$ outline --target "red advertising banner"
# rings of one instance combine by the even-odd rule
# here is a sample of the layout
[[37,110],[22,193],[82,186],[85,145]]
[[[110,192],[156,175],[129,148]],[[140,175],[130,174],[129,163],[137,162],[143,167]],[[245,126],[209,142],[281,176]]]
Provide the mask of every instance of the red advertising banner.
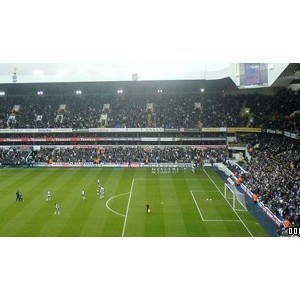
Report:
[[102,140],[101,138],[96,138],[98,137],[92,138],[75,137],[72,137],[68,138],[0,138],[0,143],[13,142],[18,142],[22,143],[27,142],[98,142]]

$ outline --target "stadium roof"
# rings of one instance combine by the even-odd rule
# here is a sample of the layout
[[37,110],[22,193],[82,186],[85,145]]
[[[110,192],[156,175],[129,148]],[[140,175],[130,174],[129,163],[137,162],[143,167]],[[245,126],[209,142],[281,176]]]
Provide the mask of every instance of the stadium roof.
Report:
[[170,80],[148,81],[127,81],[105,82],[68,82],[46,83],[14,83],[0,84],[0,90],[5,91],[6,95],[31,95],[35,94],[40,90],[44,92],[44,95],[55,94],[75,94],[77,90],[82,91],[82,95],[87,94],[113,94],[118,92],[116,91],[122,89],[124,94],[128,93],[131,94],[155,93],[159,90],[163,90],[163,92],[172,93],[180,92],[183,93],[200,93],[203,88],[206,92],[234,90],[238,88],[229,77],[226,78],[217,80]]
[[300,64],[298,63],[290,63],[287,67],[280,75],[275,81],[272,85],[272,87],[286,87],[291,84],[295,84],[300,83]]

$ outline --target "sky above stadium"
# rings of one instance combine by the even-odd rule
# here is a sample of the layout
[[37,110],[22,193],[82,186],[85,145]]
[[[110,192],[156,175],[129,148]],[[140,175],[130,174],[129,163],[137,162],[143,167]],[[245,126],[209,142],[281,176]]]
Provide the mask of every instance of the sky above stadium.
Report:
[[18,83],[47,82],[65,82],[108,81],[131,81],[133,74],[137,74],[137,80],[177,80],[206,79],[207,74],[217,74],[221,78],[224,70],[230,67],[229,63],[208,64],[202,63],[162,63],[137,62],[133,63],[4,63],[0,64],[0,83],[9,83],[13,82],[12,76],[16,74]]

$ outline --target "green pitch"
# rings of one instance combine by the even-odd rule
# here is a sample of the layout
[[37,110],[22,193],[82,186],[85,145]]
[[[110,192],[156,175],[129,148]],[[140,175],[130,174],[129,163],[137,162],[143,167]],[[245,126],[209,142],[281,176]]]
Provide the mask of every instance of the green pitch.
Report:
[[[223,197],[224,183],[214,170],[209,168],[198,170],[194,173],[190,171],[172,174],[151,174],[151,168],[106,168],[36,169],[0,169],[0,236],[19,237],[146,237],[199,237],[203,236],[222,237],[233,237],[268,236],[264,230],[248,212],[242,211],[234,211],[229,202]],[[105,198],[101,200],[97,192],[97,181],[98,177],[105,188]],[[18,187],[22,193],[25,202],[17,202],[15,194]],[[60,203],[61,215],[55,215],[55,202]],[[52,201],[46,201],[47,190],[51,191]],[[82,201],[81,192],[83,188],[86,192],[86,200]],[[146,201],[150,206],[151,213],[146,213]]]

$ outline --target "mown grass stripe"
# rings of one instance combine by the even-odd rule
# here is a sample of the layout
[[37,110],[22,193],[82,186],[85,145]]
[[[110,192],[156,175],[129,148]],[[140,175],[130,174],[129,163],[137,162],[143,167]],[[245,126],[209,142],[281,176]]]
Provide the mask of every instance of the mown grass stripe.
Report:
[[[45,198],[46,192],[41,193],[40,187],[43,187],[45,183],[49,181],[49,173],[44,170],[39,170],[38,172],[34,172],[34,176],[32,177],[25,171],[26,178],[26,182],[22,186],[22,190],[23,194],[24,202],[16,202],[14,196],[13,200],[11,194],[15,194],[15,190],[10,190],[9,200],[6,198],[8,205],[6,205],[5,209],[1,211],[0,228],[0,232],[3,232],[3,235],[14,236],[14,235],[19,236],[18,231],[24,226],[26,226],[26,222],[32,217],[41,206]],[[64,174],[59,174],[53,177],[55,182],[58,182],[63,175]]]
[[[101,175],[105,181],[104,182],[104,186],[106,190],[106,194],[105,199],[99,199],[99,201],[96,201],[94,209],[90,213],[81,232],[81,236],[120,236],[122,226],[124,218],[123,218],[112,213],[108,210],[106,206],[106,202],[112,195],[116,195],[118,189],[124,188],[124,179],[127,177],[123,169],[119,170],[111,169],[109,173],[104,176]],[[118,207],[119,201],[116,209],[122,211],[123,206]],[[126,202],[126,197],[122,200]],[[111,205],[115,206],[114,204]]]
[[185,176],[183,181],[180,182],[180,185],[174,182],[174,187],[173,187],[176,192],[178,200],[180,198],[179,204],[181,208],[181,213],[183,217],[184,222],[186,231],[186,236],[207,236],[206,226],[205,225],[199,216],[199,213],[191,197],[190,189],[197,187],[197,189],[202,189],[203,181],[192,181],[188,180],[191,174],[188,174],[189,176]]
[[[124,218],[117,215],[108,210],[106,206],[106,200],[112,196],[119,194],[124,192],[125,189],[129,194],[129,190],[132,177],[132,169],[128,173],[123,169],[112,169],[107,178],[106,187],[105,185],[107,191],[105,200],[99,202],[98,208],[91,213],[97,221],[97,231],[99,236],[103,236],[107,237],[112,236],[120,237],[122,232],[123,222],[124,224]],[[128,196],[119,201],[112,201],[110,204],[113,208],[120,212],[125,214]],[[85,232],[89,231],[86,227]],[[93,226],[93,223],[91,222],[90,226]]]
[[[230,205],[226,211],[219,201],[226,201],[218,198],[213,190],[217,190],[203,170],[193,173],[189,171],[172,174],[151,174],[151,169],[145,168],[113,168],[33,169],[19,169],[0,169],[0,236],[121,236],[124,224],[124,218],[108,210],[105,204],[108,198],[130,192],[133,179],[135,180],[130,205],[128,211],[126,229],[126,236],[249,236],[245,229],[240,223],[231,221],[232,212]],[[215,206],[211,210],[211,221],[202,221],[189,192],[196,191],[195,198],[199,206],[206,202],[206,197],[211,197]],[[240,217],[255,236],[266,236],[265,232],[248,212],[240,212]],[[110,201],[113,209],[125,215],[130,194]],[[100,200],[96,193],[98,177],[106,188],[106,200]],[[213,170],[206,170],[221,191],[224,183]],[[25,203],[15,203],[16,187],[20,187],[24,195]],[[62,214],[58,217],[54,213],[54,204],[57,200],[61,205]],[[145,211],[145,201],[151,201],[151,214],[147,215]],[[45,202],[46,192],[50,188],[53,198],[51,202]],[[82,187],[87,191],[87,200],[83,203],[81,197]],[[201,206],[201,213],[209,213],[204,211]],[[224,217],[224,221],[218,220]]]
[[[166,208],[166,201],[163,195],[162,190],[162,183],[159,181],[153,184],[149,184],[148,178],[152,176],[148,173],[145,178],[146,180],[142,182],[144,189],[144,194],[142,195],[143,199],[142,209],[143,209],[140,215],[141,223],[144,224],[144,229],[143,236],[150,237],[162,237],[166,236],[165,220]],[[149,213],[146,212],[146,202],[149,202],[151,212]],[[142,183],[141,182],[135,183],[139,185]]]

